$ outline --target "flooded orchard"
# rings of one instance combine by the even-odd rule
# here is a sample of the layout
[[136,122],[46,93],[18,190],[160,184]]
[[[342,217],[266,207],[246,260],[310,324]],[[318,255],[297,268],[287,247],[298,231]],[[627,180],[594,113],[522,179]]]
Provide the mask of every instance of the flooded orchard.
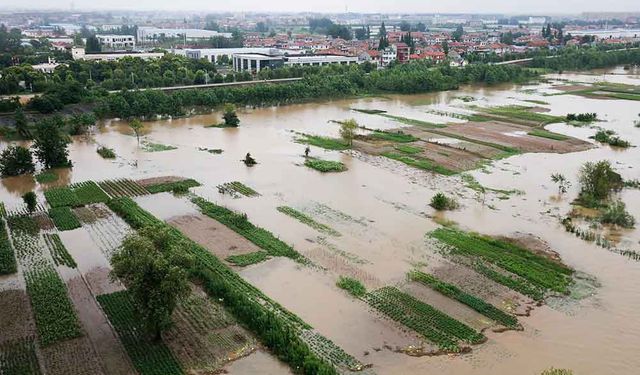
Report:
[[[493,87],[467,86],[454,91],[418,95],[371,97],[238,110],[239,128],[212,127],[220,121],[220,113],[146,122],[139,143],[126,121],[106,120],[85,136],[75,136],[69,150],[73,168],[56,170],[57,181],[38,183],[31,175],[1,179],[0,192],[18,262],[18,273],[0,277],[0,332],[32,345],[46,373],[134,373],[138,365],[125,330],[121,330],[109,305],[125,287],[108,276],[111,258],[131,228],[127,218],[116,215],[105,200],[72,208],[79,225],[68,231],[38,219],[39,234],[27,237],[14,219],[25,214],[21,194],[35,190],[44,218],[51,202],[44,191],[91,180],[110,198],[129,195],[142,210],[165,222],[223,262],[278,311],[289,311],[300,336],[317,355],[331,361],[342,373],[393,374],[537,374],[548,367],[569,368],[579,374],[635,374],[640,365],[635,349],[640,343],[640,264],[631,254],[640,249],[640,230],[591,225],[584,217],[573,221],[607,239],[607,245],[569,233],[562,221],[574,208],[572,203],[581,190],[577,175],[584,162],[608,159],[627,182],[639,178],[640,155],[635,147],[617,148],[592,140],[598,128],[609,130],[635,146],[640,144],[640,101],[616,98],[603,88],[640,86],[639,72],[618,68],[578,74],[548,75],[542,83]],[[287,374],[292,372],[264,347],[251,331],[235,320],[220,301],[194,285],[191,296],[174,313],[175,326],[164,335],[163,350],[191,374],[222,370],[232,374]],[[56,269],[65,285],[81,331],[73,339],[47,347],[38,343],[25,281],[35,263]],[[300,252],[305,261],[278,256],[241,230],[210,213],[204,201],[246,214],[244,218]],[[476,254],[455,239],[447,242],[451,232],[482,245],[482,249],[497,246],[540,271],[556,270],[557,284],[525,290],[528,280],[506,261]],[[454,298],[408,274],[415,269],[493,306],[491,318],[461,299]],[[354,118],[361,127],[351,147],[335,150],[318,147],[313,137],[339,138],[340,123]],[[434,327],[424,327],[395,314],[399,309],[409,316],[419,308],[455,328],[437,332],[449,345],[434,341]],[[305,146],[310,143],[309,158],[343,162],[346,172],[326,174],[305,166]],[[631,215],[640,220],[640,189],[626,188],[618,193]],[[436,212],[428,203],[438,191],[457,198],[458,209]],[[189,195],[155,191],[152,187],[192,178]],[[368,290],[356,297],[335,285],[343,276],[358,281]],[[578,126],[564,122],[567,113],[597,113],[598,122]],[[571,183],[562,195],[550,175],[561,172]],[[101,145],[113,149],[117,158],[104,160],[95,151]],[[258,163],[250,168],[241,161],[248,152]],[[509,326],[499,319],[517,318],[517,325]],[[71,259],[59,254],[58,239]],[[504,240],[496,242],[473,232]]]

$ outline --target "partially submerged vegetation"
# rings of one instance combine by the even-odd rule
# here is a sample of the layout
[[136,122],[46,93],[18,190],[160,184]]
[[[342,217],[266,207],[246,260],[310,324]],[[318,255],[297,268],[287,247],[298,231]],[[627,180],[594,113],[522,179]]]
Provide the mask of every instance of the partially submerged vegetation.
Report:
[[446,245],[446,250],[452,255],[462,256],[469,259],[471,263],[479,261],[488,263],[522,279],[540,289],[567,295],[569,286],[572,282],[573,270],[566,266],[511,243],[481,235],[450,228],[440,228],[430,233],[431,237],[436,239]]
[[240,194],[247,197],[253,197],[261,195],[257,191],[238,181],[231,181],[217,186],[218,192],[222,194],[229,194],[236,197]]
[[631,146],[629,142],[617,136],[615,132],[611,130],[598,130],[593,139],[599,142],[608,144],[614,147],[627,148]]
[[569,137],[562,134],[557,133],[548,131],[540,128],[541,129],[533,129],[526,134],[539,137],[546,138],[558,141],[564,141],[569,139]]
[[430,203],[430,206],[437,210],[453,210],[458,208],[459,204],[454,198],[446,196],[443,192],[439,192],[433,196]]
[[308,167],[324,173],[331,172],[343,172],[347,170],[347,167],[342,162],[336,161],[324,160],[310,157],[305,159],[304,165]]
[[345,150],[351,147],[348,143],[341,139],[337,138],[326,137],[313,135],[301,134],[295,139],[299,143],[307,144],[326,149],[331,150]]
[[163,192],[167,192],[176,191],[184,192],[193,187],[197,187],[201,185],[199,182],[193,179],[186,179],[177,181],[169,182],[163,182],[146,186],[147,191],[152,194]]
[[338,287],[345,290],[355,297],[360,298],[364,296],[367,292],[366,287],[359,281],[355,279],[350,277],[340,276],[339,280],[335,283]]
[[409,273],[409,279],[420,283],[432,288],[437,291],[466,305],[489,318],[506,327],[511,328],[520,328],[517,318],[474,296],[463,291],[456,286],[445,282],[436,278],[435,276],[415,270]]
[[225,260],[230,263],[239,267],[243,267],[262,262],[268,258],[268,253],[264,251],[259,251],[255,252],[228,256]]
[[278,211],[291,217],[312,228],[318,231],[329,235],[336,236],[340,236],[340,233],[328,226],[324,224],[318,222],[309,216],[291,207],[285,206],[280,206],[276,208]]
[[448,176],[456,174],[456,172],[438,164],[426,158],[413,155],[409,156],[409,155],[391,152],[387,152],[380,154],[386,157],[403,163],[416,168]]
[[96,151],[102,158],[107,159],[115,159],[116,155],[114,150],[105,146],[100,146]]

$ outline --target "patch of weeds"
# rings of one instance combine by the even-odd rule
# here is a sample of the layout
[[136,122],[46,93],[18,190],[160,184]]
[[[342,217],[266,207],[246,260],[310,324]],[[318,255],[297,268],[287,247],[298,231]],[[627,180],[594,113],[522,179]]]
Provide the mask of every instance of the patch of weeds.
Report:
[[240,267],[244,267],[250,265],[259,263],[267,259],[268,253],[264,251],[258,251],[254,252],[245,254],[234,255],[228,256],[225,260],[230,263]]
[[173,150],[177,149],[177,147],[171,145],[167,145],[156,143],[149,142],[145,141],[142,145],[143,145],[143,150],[146,152],[159,152]]
[[35,176],[36,181],[40,183],[49,183],[54,182],[58,180],[58,176],[54,171],[50,170],[45,170],[36,175]]
[[355,279],[348,277],[340,276],[340,277],[336,284],[338,287],[347,291],[352,295],[359,298],[363,296],[367,293],[366,287],[359,281]]
[[347,170],[347,167],[341,162],[335,161],[323,160],[315,158],[306,158],[304,165],[308,167],[319,171],[324,173],[329,172],[342,172]]

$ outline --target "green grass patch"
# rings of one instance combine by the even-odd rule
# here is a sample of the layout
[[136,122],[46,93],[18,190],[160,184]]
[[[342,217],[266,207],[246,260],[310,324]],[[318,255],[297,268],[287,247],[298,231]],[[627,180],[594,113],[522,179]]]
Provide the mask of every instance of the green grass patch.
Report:
[[347,168],[342,162],[325,160],[314,158],[309,157],[305,161],[304,165],[308,167],[319,171],[324,173],[331,172],[342,172],[347,170]]
[[0,275],[3,275],[15,273],[17,270],[17,266],[15,257],[15,253],[11,244],[6,227],[2,221],[0,221]]
[[304,258],[289,245],[277,238],[270,232],[262,228],[256,226],[248,221],[246,214],[240,214],[199,197],[193,197],[192,202],[198,206],[202,213],[220,222],[247,239],[265,251],[270,255],[275,256],[284,256],[301,262]]
[[256,252],[248,253],[246,254],[232,255],[225,258],[226,261],[237,266],[244,267],[250,265],[259,263],[267,259],[268,255],[266,251],[258,251]]
[[184,374],[180,364],[163,341],[155,341],[146,336],[146,331],[138,315],[133,301],[126,290],[100,296],[96,298],[117,333],[136,369],[141,375],[161,375]]
[[458,173],[440,165],[436,164],[432,161],[428,159],[415,156],[409,156],[405,154],[401,154],[392,152],[386,152],[381,154],[381,155],[386,157],[403,163],[413,167],[449,176]]
[[498,271],[480,262],[473,263],[473,269],[477,272],[492,280],[524,295],[528,296],[537,301],[543,301],[545,293],[543,289],[536,286],[526,280],[514,275],[508,275]]
[[278,211],[287,215],[297,220],[306,225],[323,233],[334,236],[340,236],[340,233],[328,226],[324,224],[320,223],[316,221],[312,218],[305,214],[293,208],[286,206],[280,206],[276,208]]
[[159,152],[173,150],[177,149],[177,147],[171,145],[167,145],[156,143],[148,142],[144,142],[143,141],[142,146],[143,151],[148,152]]
[[163,192],[168,192],[173,191],[177,189],[180,191],[188,190],[189,188],[201,186],[199,182],[193,179],[186,179],[180,181],[160,183],[146,186],[146,190],[153,194]]
[[344,150],[352,148],[348,143],[341,139],[321,136],[309,135],[305,134],[301,134],[294,140],[298,143],[307,144],[326,149],[331,150]]
[[81,223],[80,222],[73,212],[70,207],[66,206],[60,207],[54,207],[49,210],[49,215],[52,220],[57,228],[62,231],[71,230],[81,227]]
[[359,281],[355,279],[348,277],[340,276],[340,277],[336,284],[339,288],[344,289],[352,295],[359,298],[364,296],[367,292],[366,287]]
[[486,340],[483,334],[478,332],[461,322],[425,303],[393,287],[384,287],[365,295],[364,299],[373,307],[390,318],[404,325],[422,335],[445,351],[456,352],[460,351],[458,341],[476,344]]
[[408,145],[404,144],[400,144],[398,145],[394,145],[394,149],[395,149],[406,154],[411,154],[409,155],[417,154],[423,152],[423,149],[418,147]]
[[539,288],[564,294],[568,294],[568,288],[572,281],[571,276],[573,272],[570,268],[516,245],[486,236],[450,228],[438,228],[430,233],[430,236],[447,245],[452,254],[483,260],[499,267],[530,282]]
[[37,329],[39,339],[42,346],[47,346],[57,342],[81,336],[82,332],[76,313],[68,296],[66,286],[55,270],[49,265],[44,265],[35,270],[29,270],[25,272],[26,288],[30,298]]
[[426,128],[444,128],[447,126],[443,124],[438,124],[421,120],[392,115],[384,113],[378,114],[379,115],[391,119],[395,121],[403,124],[416,126]]
[[103,158],[108,159],[115,159],[116,157],[115,151],[113,149],[106,147],[102,146],[97,149],[97,153]]
[[76,207],[93,203],[103,203],[109,201],[109,197],[93,180],[75,184],[66,187],[58,187],[46,190],[44,193],[46,199],[50,206],[54,208],[63,206]]
[[546,101],[530,99],[525,99],[524,102],[526,102],[539,105],[548,105],[551,103],[546,102]]
[[43,236],[46,244],[49,250],[56,265],[64,265],[71,268],[76,268],[77,264],[67,250],[58,234],[49,234],[45,233]]
[[517,318],[474,296],[463,291],[454,285],[450,284],[438,279],[434,276],[416,270],[409,273],[409,278],[414,281],[418,282],[431,288],[441,293],[446,296],[456,300],[468,306],[474,310],[491,319],[506,327],[513,328],[520,327]]
[[54,182],[58,180],[58,176],[54,171],[50,170],[45,170],[35,175],[35,178],[38,183],[49,183]]
[[544,129],[533,129],[527,133],[528,135],[540,137],[559,141],[564,141],[569,139],[569,137],[565,136],[565,135],[548,131]]
[[389,131],[383,131],[375,130],[370,134],[365,137],[367,137],[394,142],[401,143],[408,143],[418,141],[419,139],[410,134],[406,134],[399,130],[395,132]]

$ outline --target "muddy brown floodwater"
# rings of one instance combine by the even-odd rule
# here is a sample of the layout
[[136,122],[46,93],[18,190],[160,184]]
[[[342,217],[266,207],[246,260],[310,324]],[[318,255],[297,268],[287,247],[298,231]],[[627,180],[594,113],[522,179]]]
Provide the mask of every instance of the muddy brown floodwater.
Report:
[[[524,86],[464,87],[456,91],[419,95],[340,100],[238,111],[242,123],[238,129],[205,128],[220,119],[217,113],[181,119],[146,122],[143,142],[175,146],[173,150],[149,152],[138,146],[125,121],[106,121],[89,136],[75,138],[69,149],[74,169],[59,171],[61,183],[121,178],[144,179],[166,176],[182,176],[198,180],[203,185],[192,190],[198,195],[246,214],[253,223],[268,229],[325,269],[303,269],[285,259],[272,259],[239,271],[243,277],[364,363],[372,363],[376,374],[538,374],[548,367],[572,368],[576,374],[638,374],[640,367],[640,313],[640,263],[581,240],[565,232],[558,219],[571,210],[570,202],[578,193],[577,171],[585,161],[609,159],[626,179],[640,178],[640,153],[637,148],[618,150],[602,145],[584,151],[563,153],[534,153],[512,156],[470,173],[485,187],[523,192],[505,199],[489,192],[483,204],[458,176],[446,177],[425,172],[385,158],[354,152],[334,152],[311,147],[311,156],[341,161],[350,169],[345,173],[324,175],[303,166],[304,145],[293,143],[293,131],[337,137],[339,126],[330,121],[352,118],[369,128],[390,129],[404,126],[388,118],[352,111],[351,108],[381,109],[398,116],[442,123],[451,120],[434,114],[434,110],[464,113],[467,103],[482,106],[527,105],[526,100],[537,100],[552,116],[595,111],[603,121],[595,125],[614,131],[634,145],[640,145],[640,130],[632,123],[640,118],[640,101],[594,99],[570,95],[543,95],[563,92],[553,86],[582,85],[603,80],[640,85],[640,78],[618,68],[586,74],[551,75],[549,82]],[[466,355],[413,357],[391,350],[374,350],[381,346],[418,345],[418,338],[368,309],[366,304],[351,299],[335,285],[336,274],[350,274],[369,286],[396,285],[417,297],[439,306],[446,302],[406,282],[406,272],[421,263],[453,281],[464,276],[446,271],[446,264],[437,266],[434,249],[424,235],[439,226],[431,217],[436,215],[427,202],[439,190],[457,196],[462,208],[440,215],[440,219],[453,220],[466,229],[494,235],[531,234],[539,237],[571,267],[595,278],[600,285],[585,298],[553,301],[534,309],[529,317],[519,317],[525,331],[485,332],[489,340]],[[234,242],[235,235],[201,217],[188,201],[168,194],[137,197],[139,205],[168,221],[208,248],[215,246],[213,237],[225,244],[218,255],[240,254],[256,250],[243,241]],[[106,280],[106,258],[116,245],[108,242],[86,252],[80,244],[96,237],[90,227],[63,235],[84,274],[90,272],[89,288],[115,290]],[[226,366],[230,374],[288,374],[289,369],[261,350]],[[9,211],[22,207],[20,195],[33,189],[41,196],[45,187],[29,177],[3,179],[0,183],[0,197]],[[275,209],[285,204],[309,215],[340,233],[341,237],[320,236],[318,232]],[[216,185],[237,180],[261,193],[259,197],[234,198],[218,192]],[[552,123],[545,128],[589,142],[596,130]],[[482,295],[494,304],[518,302],[520,313],[527,301],[504,289]],[[450,313],[479,329],[490,324],[463,306],[454,306]],[[640,190],[624,190],[621,195],[632,215],[640,220]],[[566,194],[560,198],[549,176],[559,171],[573,183]],[[620,233],[620,243],[631,249],[640,250],[640,229]],[[114,149],[118,156],[115,160],[104,160],[95,151],[100,144]],[[248,151],[260,164],[249,168],[239,161]],[[0,277],[0,290],[20,282],[11,277]],[[123,235],[114,218],[112,231]],[[475,97],[475,102],[465,103],[459,97]],[[220,155],[203,149],[224,149]],[[464,135],[472,131],[456,124]]]

